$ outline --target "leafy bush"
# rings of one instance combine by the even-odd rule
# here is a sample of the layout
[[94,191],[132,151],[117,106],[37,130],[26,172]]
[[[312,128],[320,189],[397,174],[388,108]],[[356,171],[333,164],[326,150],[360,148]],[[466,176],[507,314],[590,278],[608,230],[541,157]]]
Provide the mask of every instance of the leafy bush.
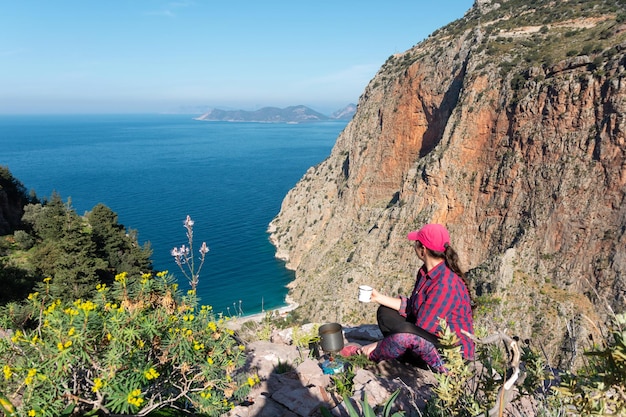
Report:
[[[609,326],[610,333],[601,343],[584,354],[590,362],[577,373],[562,373],[549,367],[541,355],[532,349],[527,340],[521,348],[516,339],[501,333],[478,339],[477,353],[478,367],[463,360],[458,347],[456,335],[451,332],[445,322],[441,322],[441,341],[445,347],[442,352],[448,373],[435,375],[437,383],[433,390],[434,397],[428,402],[424,415],[428,417],[452,417],[485,415],[502,416],[506,407],[512,409],[521,415],[527,415],[530,403],[534,415],[553,416],[569,415],[574,416],[623,416],[626,412],[626,314],[616,314]],[[496,345],[498,341],[505,342],[507,359]]]
[[[8,337],[0,338],[0,361],[3,365],[3,375],[0,379],[0,405],[7,415],[50,416],[96,414],[129,414],[144,416],[155,410],[166,408],[210,415],[219,415],[232,407],[235,401],[243,398],[260,379],[238,372],[246,360],[245,348],[225,325],[227,319],[215,315],[210,306],[199,306],[194,288],[182,295],[172,276],[165,272],[156,273],[117,273],[111,283],[99,282],[93,290],[94,296],[76,299],[72,302],[62,300],[57,291],[56,278],[46,277],[36,292],[31,293],[25,306],[7,305],[0,320],[3,326],[28,322],[28,326],[14,326]],[[116,223],[113,213],[102,207],[93,212],[92,223],[103,241],[112,242],[111,235],[117,235],[119,228],[107,228],[108,224]],[[195,267],[190,254],[185,250],[183,260],[176,258],[178,266],[187,265],[194,284],[198,282],[200,267]],[[191,249],[193,221],[188,217],[184,223]],[[203,243],[200,253],[202,262],[209,249]],[[13,315],[26,315],[30,320],[16,319]]]
[[[164,407],[189,410],[210,415],[218,415],[231,407],[236,399],[246,395],[256,379],[236,373],[245,360],[244,346],[239,344],[225,325],[225,319],[215,317],[210,307],[198,306],[194,290],[181,297],[170,275],[165,272],[132,277],[125,273],[118,274],[113,285],[98,284],[97,295],[92,299],[79,299],[70,304],[51,298],[47,292],[30,294],[29,301],[38,313],[33,330],[17,329],[11,337],[0,339],[0,363],[4,364],[0,385],[0,398],[12,402],[19,415],[49,416],[96,411],[106,414],[133,414],[141,416]],[[51,278],[46,278],[45,289],[51,285]]]
[[438,384],[432,389],[435,395],[433,401],[429,402],[426,412],[426,416],[474,416],[485,410],[477,402],[472,391],[468,387],[468,382],[472,376],[472,372],[465,362],[462,356],[460,342],[457,335],[448,326],[445,320],[440,320],[440,341],[443,347],[442,354],[447,371],[446,373],[434,374]]
[[571,405],[582,415],[622,416],[626,414],[626,313],[616,314],[611,325],[609,337],[602,342],[602,346],[596,346],[585,354],[589,359],[589,364],[576,375],[572,374],[565,375],[561,384],[557,391],[567,404]]

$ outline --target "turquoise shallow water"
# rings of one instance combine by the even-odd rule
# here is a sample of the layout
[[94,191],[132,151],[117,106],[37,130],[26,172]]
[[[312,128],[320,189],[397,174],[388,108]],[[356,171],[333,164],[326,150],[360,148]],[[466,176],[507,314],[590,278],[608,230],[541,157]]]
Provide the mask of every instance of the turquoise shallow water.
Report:
[[102,202],[118,214],[120,223],[138,232],[140,244],[149,241],[152,247],[155,269],[173,271],[182,286],[188,285],[169,253],[172,248],[187,242],[183,222],[188,214],[195,220],[194,239],[197,248],[205,240],[210,249],[202,270],[198,292],[202,302],[228,314],[251,314],[285,305],[286,286],[294,277],[277,258],[266,232],[269,222],[278,213],[283,198],[308,169],[326,158],[347,122],[327,122],[297,125],[283,124],[200,122],[187,115],[79,115],[73,116],[0,116],[0,165],[8,166],[13,175],[40,197],[49,197],[55,190],[81,214]]

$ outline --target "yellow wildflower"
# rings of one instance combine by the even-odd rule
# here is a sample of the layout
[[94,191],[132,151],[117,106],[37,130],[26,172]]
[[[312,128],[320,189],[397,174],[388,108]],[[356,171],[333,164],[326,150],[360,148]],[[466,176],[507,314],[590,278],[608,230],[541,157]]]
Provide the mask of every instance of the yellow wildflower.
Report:
[[92,392],[98,392],[104,385],[104,383],[102,379],[100,378],[94,378],[94,384],[92,388]]
[[150,380],[158,378],[160,374],[153,368],[150,368],[144,372],[144,375],[147,380]]
[[32,368],[28,370],[27,376],[24,381],[25,385],[29,385],[32,384],[33,380],[33,377],[36,375],[37,371],[36,369]]
[[71,327],[68,332],[68,336],[73,336],[75,333],[75,327]]
[[30,409],[28,412],[28,416],[31,417],[37,416],[35,415],[37,414],[36,411],[34,409]]
[[52,278],[51,277],[47,277],[43,279],[43,281],[44,283],[49,284],[51,282]]
[[211,331],[215,332],[217,330],[217,326],[215,322],[209,322],[207,326]]
[[96,288],[98,292],[103,292],[108,290],[106,284],[104,283],[100,283],[96,285]]
[[189,314],[191,315],[187,315],[183,316],[183,320],[186,321],[193,321],[195,317],[193,314]]
[[57,347],[60,352],[62,352],[72,346],[72,342],[73,341],[69,340],[63,343],[64,342],[61,342],[57,343]]
[[80,309],[81,309],[86,312],[92,311],[96,309],[97,305],[91,301],[89,300],[80,303],[78,307]]
[[116,282],[120,282],[123,286],[124,285],[126,284],[127,272],[124,272],[120,273],[115,276],[115,280]]
[[45,315],[50,314],[54,311],[57,306],[61,303],[60,299],[57,299],[48,306],[44,311],[44,313]]
[[75,308],[71,308],[67,307],[69,308],[64,309],[64,313],[70,316],[75,316],[79,314],[78,310],[74,309]]
[[127,397],[127,401],[128,403],[137,407],[141,407],[141,406],[144,401],[144,400],[141,396],[140,398],[141,393],[141,389],[135,389],[129,393]]
[[209,358],[208,356],[207,361],[209,364],[213,364],[214,362],[212,358],[210,356]]
[[5,380],[9,380],[12,375],[13,374],[11,369],[9,365],[4,365],[3,367],[3,371]]
[[11,338],[11,340],[13,343],[17,343],[20,339],[22,335],[22,333],[20,330],[16,330],[14,334]]
[[249,386],[252,387],[257,384],[260,383],[260,379],[258,375],[256,374],[251,377],[248,378],[248,382],[247,380]]
[[32,300],[36,299],[39,293],[37,292],[33,292],[35,293],[30,293],[28,296],[28,300]]
[[168,272],[166,269],[165,271],[161,271],[156,274],[158,278],[163,278],[167,276]]

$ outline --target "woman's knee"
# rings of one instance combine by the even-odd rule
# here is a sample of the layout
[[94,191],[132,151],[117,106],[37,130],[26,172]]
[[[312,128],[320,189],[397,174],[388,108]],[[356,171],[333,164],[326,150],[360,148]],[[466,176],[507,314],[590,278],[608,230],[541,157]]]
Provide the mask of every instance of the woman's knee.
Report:
[[384,336],[388,335],[395,332],[395,330],[400,323],[406,321],[397,311],[385,306],[380,306],[377,311],[377,320],[378,326]]

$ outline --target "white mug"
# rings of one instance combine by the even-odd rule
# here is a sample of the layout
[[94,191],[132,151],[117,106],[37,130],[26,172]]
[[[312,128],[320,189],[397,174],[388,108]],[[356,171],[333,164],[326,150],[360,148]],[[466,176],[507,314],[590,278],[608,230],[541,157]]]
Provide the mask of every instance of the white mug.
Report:
[[358,300],[361,302],[366,302],[366,303],[371,301],[372,287],[371,287],[367,285],[360,285],[359,288],[359,293]]

